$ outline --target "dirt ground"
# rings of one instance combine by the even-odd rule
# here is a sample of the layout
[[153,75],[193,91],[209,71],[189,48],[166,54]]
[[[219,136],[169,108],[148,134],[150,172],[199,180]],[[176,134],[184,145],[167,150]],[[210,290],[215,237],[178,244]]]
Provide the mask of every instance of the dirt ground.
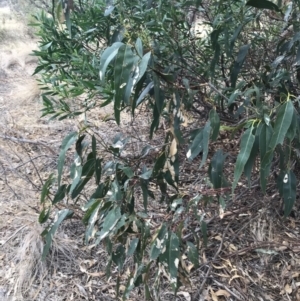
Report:
[[[107,282],[105,276],[106,253],[102,248],[92,249],[82,244],[84,228],[80,221],[71,224],[65,223],[59,230],[54,238],[51,255],[44,264],[40,260],[43,244],[40,235],[42,228],[38,221],[40,192],[43,182],[55,168],[61,141],[66,134],[77,129],[77,120],[51,121],[40,118],[42,105],[40,98],[40,91],[35,78],[31,76],[36,65],[36,59],[29,54],[36,48],[36,43],[22,20],[11,12],[7,6],[1,6],[0,11],[0,255],[0,301],[13,300],[59,301],[84,300],[115,300],[114,283],[113,275]],[[266,197],[260,193],[256,177],[250,190],[242,182],[235,196],[230,202],[224,214],[216,203],[210,204],[205,208],[208,225],[208,245],[199,250],[201,261],[200,268],[190,271],[190,284],[180,288],[176,298],[166,284],[161,293],[161,300],[211,301],[226,300],[280,301],[285,300],[300,301],[300,239],[299,204],[297,203],[291,217],[283,220],[281,201],[271,181]],[[186,163],[182,183],[185,177],[190,181],[181,189],[192,194],[199,189],[196,183],[200,172]],[[111,129],[113,123],[102,123],[96,120],[103,133]],[[143,300],[137,289],[129,300]],[[104,117],[111,112],[103,112]],[[139,128],[144,126],[141,121]],[[189,240],[188,234],[184,239]],[[117,132],[118,128],[112,129]]]

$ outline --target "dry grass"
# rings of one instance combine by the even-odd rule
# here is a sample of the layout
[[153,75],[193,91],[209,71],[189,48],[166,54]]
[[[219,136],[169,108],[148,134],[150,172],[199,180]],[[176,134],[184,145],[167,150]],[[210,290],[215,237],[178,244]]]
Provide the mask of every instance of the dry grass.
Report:
[[[0,26],[0,111],[1,142],[0,151],[0,168],[1,172],[0,181],[0,229],[1,233],[0,250],[0,300],[10,296],[14,300],[62,300],[66,294],[65,292],[60,296],[60,292],[50,293],[52,287],[56,287],[51,281],[51,272],[65,266],[70,271],[77,266],[77,260],[74,252],[78,252],[77,244],[62,229],[54,239],[51,251],[52,256],[45,262],[41,261],[43,242],[41,237],[42,227],[38,222],[39,200],[39,193],[43,180],[49,175],[50,169],[56,162],[55,151],[50,152],[46,146],[50,138],[52,147],[56,150],[59,148],[60,138],[64,131],[69,131],[73,126],[70,122],[60,123],[49,123],[40,119],[41,104],[39,98],[40,91],[35,78],[31,77],[35,67],[36,58],[30,55],[37,45],[27,34],[27,27],[14,16],[10,12],[8,8],[0,8],[0,21],[4,20]],[[48,133],[51,128],[52,138]],[[25,143],[30,140],[36,143]],[[47,293],[50,297],[46,298]]]

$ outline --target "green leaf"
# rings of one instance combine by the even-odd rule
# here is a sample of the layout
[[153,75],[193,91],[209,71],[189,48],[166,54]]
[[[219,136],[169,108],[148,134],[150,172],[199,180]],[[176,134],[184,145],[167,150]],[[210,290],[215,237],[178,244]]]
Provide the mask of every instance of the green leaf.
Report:
[[[122,103],[128,103],[128,99],[125,99],[125,92],[131,76],[132,76],[133,68],[136,60],[136,56],[133,53],[130,46],[126,45],[122,45],[119,49],[115,60],[114,71],[114,81],[115,93],[114,108],[115,118],[118,125],[120,124],[120,115],[121,107]],[[132,81],[131,84],[132,87]]]
[[81,135],[83,136],[80,136],[76,142],[75,147],[77,153],[79,157],[82,157],[82,154],[84,147],[85,144],[83,143],[82,142],[85,137],[85,135]]
[[188,258],[192,263],[196,269],[199,267],[199,254],[198,250],[195,245],[191,242],[187,241],[187,256]]
[[207,229],[207,225],[206,222],[202,220],[201,223],[201,231],[203,238],[203,243],[206,248],[208,241]]
[[169,258],[168,266],[170,275],[171,283],[172,286],[174,291],[176,291],[178,287],[177,279],[179,263],[180,259],[180,242],[178,236],[174,233],[172,231],[171,236],[169,242]]
[[143,56],[143,47],[142,42],[140,38],[137,38],[135,45],[135,48],[138,54],[142,59]]
[[297,181],[296,177],[293,171],[288,171],[290,172],[284,174],[282,181],[282,194],[284,202],[284,214],[286,218],[291,212],[296,199],[297,191],[296,192]]
[[45,202],[47,195],[48,197],[49,191],[50,189],[55,179],[54,180],[53,174],[50,174],[48,178],[44,184],[42,188],[40,202],[43,203]]
[[123,245],[121,244],[119,244],[115,252],[113,252],[112,257],[113,262],[118,266],[119,273],[120,273],[123,267],[126,257],[126,251]]
[[114,228],[118,222],[120,220],[121,216],[120,208],[118,207],[113,209],[106,215],[106,216],[104,220],[103,225],[96,242],[95,244],[97,244],[107,236],[111,233],[110,232],[114,230]]
[[212,141],[216,141],[219,133],[220,125],[220,119],[218,114],[215,109],[212,109],[209,114],[209,118],[211,125],[212,131],[212,135],[211,137]]
[[205,163],[208,155],[208,151],[209,141],[211,129],[211,124],[210,120],[208,120],[203,130],[203,138],[202,142],[203,150],[201,163],[199,168],[201,168]]
[[73,213],[74,212],[68,209],[64,209],[59,211],[58,211],[54,218],[54,222],[51,225],[48,230],[45,238],[46,242],[45,247],[44,245],[42,256],[42,260],[45,260],[46,256],[48,255],[51,245],[53,237],[56,231],[59,226],[66,218],[71,216]]
[[59,187],[56,193],[52,202],[53,205],[59,202],[64,199],[65,196],[67,191],[67,186],[68,185],[64,184],[63,185]]
[[240,150],[235,167],[234,174],[234,181],[232,186],[232,190],[234,190],[242,173],[244,169],[244,167],[248,160],[255,140],[255,137],[252,132],[253,132],[253,125],[247,129],[243,135],[241,139],[241,143]]
[[287,101],[280,107],[278,111],[276,120],[275,122],[273,134],[268,148],[273,151],[278,144],[282,144],[293,119],[294,107],[291,101]]
[[135,286],[138,286],[137,281],[138,277],[139,279],[140,277],[145,270],[145,268],[144,264],[142,264],[138,266],[138,267],[135,271],[133,277],[131,277],[128,280],[125,291],[124,292],[123,299],[124,301],[128,299],[129,295],[129,294]]
[[231,86],[234,87],[235,87],[238,76],[238,75],[240,72],[246,56],[251,45],[249,43],[248,45],[244,45],[240,47],[237,57],[237,58],[234,64],[233,69],[230,76],[231,82]]
[[198,156],[203,149],[203,128],[199,130],[197,134],[193,140],[193,141],[188,151],[186,157],[187,155],[188,160],[191,161],[197,156]]
[[280,12],[280,10],[278,6],[272,2],[267,0],[249,0],[246,4],[246,5],[251,6],[256,8],[265,9],[274,10],[278,12]]
[[48,219],[50,215],[50,207],[48,208],[43,208],[43,209],[39,216],[38,220],[40,224],[41,224],[45,223]]
[[104,15],[105,17],[110,15],[113,11],[115,7],[116,6],[110,5],[105,9]]
[[168,235],[168,230],[165,224],[166,223],[163,223],[160,229],[156,238],[152,244],[150,251],[150,259],[152,260],[156,260],[160,254],[162,254],[163,251],[167,241]]
[[133,177],[134,177],[134,173],[130,167],[126,166],[118,166],[119,169],[122,170],[129,180],[130,179]]
[[248,184],[250,188],[251,185],[251,175],[252,171],[259,148],[259,136],[257,135],[256,134],[255,139],[250,155],[248,160],[244,167],[244,173],[248,180]]
[[268,178],[270,167],[270,163],[263,160],[267,152],[271,137],[272,137],[273,131],[272,127],[265,124],[263,124],[261,130],[259,134],[259,142],[260,160],[261,164],[260,171],[260,181],[263,192],[267,191],[266,190],[267,176]]
[[145,212],[147,213],[148,201],[148,181],[146,180],[140,179],[140,183],[142,191],[143,197],[143,203]]
[[71,194],[72,199],[76,198],[83,189],[86,184],[92,177],[95,171],[95,160],[93,157],[93,153],[90,153],[87,159],[87,161],[82,168],[82,173],[81,178],[79,182]]
[[96,184],[99,185],[101,178],[102,169],[101,166],[102,159],[98,158],[95,161],[95,176]]
[[145,73],[147,69],[149,60],[150,60],[151,56],[151,52],[148,52],[143,56],[141,61],[138,66],[138,70],[136,79],[134,79],[134,81],[133,85],[134,85],[139,82]]
[[129,257],[133,255],[136,249],[139,242],[139,238],[136,238],[132,239],[129,245],[127,253],[127,257]]
[[88,243],[93,236],[93,231],[95,227],[95,223],[97,222],[99,215],[98,213],[102,203],[101,200],[95,200],[95,202],[89,209],[83,219],[83,221],[87,219],[86,215],[87,216],[89,216],[88,224],[86,229],[85,236],[85,244],[89,244]]
[[160,117],[164,104],[165,96],[163,90],[161,89],[161,85],[159,77],[157,76],[155,72],[152,73],[153,78],[154,88],[154,95],[155,105],[153,109],[153,116],[152,121],[153,119],[150,129],[150,139],[152,139],[153,135],[153,134],[157,129],[159,125],[159,121]]
[[64,138],[64,139],[62,143],[60,153],[58,159],[58,186],[60,186],[61,182],[62,173],[64,164],[65,157],[67,150],[72,146],[70,145],[74,144],[77,139],[78,135],[78,133],[77,132],[73,132]]
[[72,193],[80,181],[82,174],[82,170],[83,168],[81,164],[81,160],[79,156],[76,156],[76,160],[75,158],[74,163],[72,166],[71,174],[72,182],[70,189],[70,194],[72,194]]
[[[138,106],[146,96],[147,95],[149,94],[150,90],[154,87],[154,83],[152,82],[150,82],[146,87],[139,95],[135,96],[135,100],[136,106]],[[141,90],[143,86],[140,86],[140,81],[139,81],[136,88],[136,93],[139,86],[140,89]]]
[[125,44],[119,42],[115,42],[113,45],[105,49],[100,58],[100,65],[99,70],[100,68],[99,74],[100,80],[103,84],[104,80],[104,78],[107,67],[117,54],[120,47]]
[[224,155],[222,150],[219,149],[214,155],[211,161],[208,172],[210,180],[212,183],[214,188],[217,189],[222,187],[223,183],[223,170],[224,162],[226,158],[226,155]]

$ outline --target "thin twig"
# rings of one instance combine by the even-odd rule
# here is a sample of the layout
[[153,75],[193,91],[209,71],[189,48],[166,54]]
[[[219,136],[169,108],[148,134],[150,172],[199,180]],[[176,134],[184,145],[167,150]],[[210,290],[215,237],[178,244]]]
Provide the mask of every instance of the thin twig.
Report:
[[217,285],[222,287],[227,291],[238,300],[241,301],[246,299],[242,298],[241,298],[235,293],[226,286],[223,284],[219,282],[214,279],[213,280]]
[[9,140],[20,143],[21,143],[38,144],[43,146],[49,149],[52,154],[56,154],[56,152],[46,143],[40,141],[25,139],[21,138],[17,138],[5,135],[0,135],[0,138]]
[[3,246],[9,241],[19,232],[28,225],[24,225],[21,227],[12,234],[6,241],[1,244],[1,246]]

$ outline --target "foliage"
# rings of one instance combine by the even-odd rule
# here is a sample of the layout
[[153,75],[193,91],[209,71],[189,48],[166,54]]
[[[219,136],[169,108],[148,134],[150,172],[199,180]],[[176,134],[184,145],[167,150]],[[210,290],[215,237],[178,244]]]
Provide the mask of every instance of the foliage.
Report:
[[[296,182],[295,167],[298,163],[300,128],[298,88],[300,57],[298,16],[300,5],[298,1],[274,3],[266,0],[232,1],[213,0],[201,1],[173,1],[127,0],[106,3],[99,1],[74,3],[74,11],[65,9],[65,23],[56,13],[51,16],[43,13],[36,17],[40,47],[35,53],[40,59],[35,73],[40,73],[43,90],[44,114],[61,119],[70,118],[99,107],[113,103],[115,120],[120,125],[123,110],[128,109],[135,115],[138,107],[145,105],[152,111],[149,138],[154,136],[162,120],[168,124],[164,143],[152,166],[145,164],[149,149],[133,159],[121,156],[127,140],[119,135],[110,146],[106,145],[84,125],[78,133],[72,133],[63,140],[58,163],[57,182],[52,176],[44,185],[42,199],[45,207],[40,217],[41,223],[49,220],[51,207],[65,199],[81,202],[85,199],[83,221],[86,226],[85,243],[105,243],[109,257],[107,268],[108,277],[113,263],[118,267],[117,294],[126,258],[133,258],[135,264],[122,296],[126,298],[134,287],[144,284],[146,299],[157,299],[161,277],[167,276],[175,292],[182,283],[188,283],[188,272],[183,261],[184,253],[195,268],[199,265],[198,249],[201,235],[197,232],[192,233],[193,240],[187,242],[182,235],[193,227],[190,222],[196,220],[206,244],[206,224],[197,207],[204,197],[198,194],[186,201],[179,190],[182,152],[186,153],[187,160],[194,161],[201,155],[200,170],[210,157],[208,176],[222,207],[230,195],[221,192],[230,186],[233,194],[243,173],[251,186],[254,164],[259,161],[259,168],[261,189],[265,192],[271,171],[278,168],[277,186],[285,204],[284,215],[289,216],[296,198]],[[155,183],[160,190],[160,201],[171,215],[170,219],[153,229],[149,223],[148,198],[156,197],[148,186]],[[232,176],[228,174],[227,154],[220,148],[212,155],[211,146],[222,139],[219,132],[235,137],[240,136],[240,146]],[[75,162],[71,165],[69,182],[63,179],[64,160],[67,150],[76,142]],[[56,220],[46,228],[46,249],[49,250],[49,240],[62,219],[71,215],[69,210],[58,213]],[[188,113],[199,114],[198,121],[186,127]],[[208,33],[197,33],[194,27],[195,19],[202,20],[201,30]],[[109,161],[98,153],[101,146],[112,155]],[[139,190],[142,194],[143,211],[140,206]],[[154,276],[154,286],[149,285],[150,277]],[[153,265],[158,267],[153,275]]]

